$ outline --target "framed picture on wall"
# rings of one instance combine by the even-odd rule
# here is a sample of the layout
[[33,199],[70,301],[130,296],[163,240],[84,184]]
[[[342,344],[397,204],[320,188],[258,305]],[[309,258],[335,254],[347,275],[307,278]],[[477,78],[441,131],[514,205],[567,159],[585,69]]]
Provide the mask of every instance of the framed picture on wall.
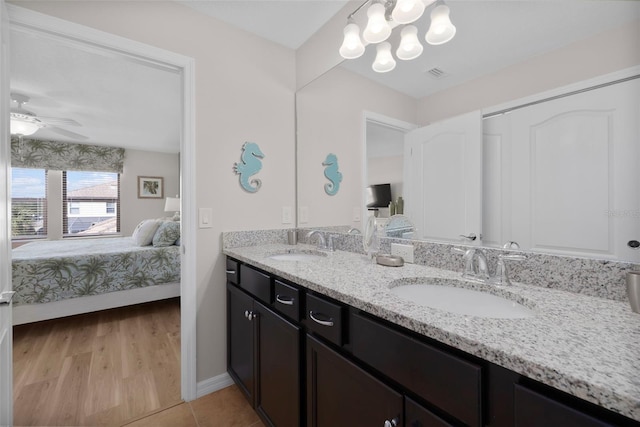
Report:
[[163,181],[163,177],[152,177],[138,176],[138,198],[145,199],[162,199],[164,190]]

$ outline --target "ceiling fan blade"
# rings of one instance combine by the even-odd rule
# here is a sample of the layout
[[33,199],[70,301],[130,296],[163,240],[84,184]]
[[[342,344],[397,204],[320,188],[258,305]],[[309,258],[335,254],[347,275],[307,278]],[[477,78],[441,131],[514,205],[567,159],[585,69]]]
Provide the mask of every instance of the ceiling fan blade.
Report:
[[74,126],[78,126],[78,127],[82,126],[80,123],[75,120],[67,118],[61,118],[41,116],[38,115],[37,118],[43,122],[47,124],[55,125]]
[[90,138],[89,137],[73,132],[54,126],[46,126],[46,128],[61,135],[71,138],[79,140],[87,140]]

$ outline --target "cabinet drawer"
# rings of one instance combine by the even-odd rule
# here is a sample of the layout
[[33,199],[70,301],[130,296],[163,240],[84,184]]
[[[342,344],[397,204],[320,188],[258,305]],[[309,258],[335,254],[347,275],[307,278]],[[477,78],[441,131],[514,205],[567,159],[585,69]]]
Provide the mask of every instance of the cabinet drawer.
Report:
[[273,307],[293,320],[297,322],[300,320],[300,291],[296,288],[275,279],[274,284],[274,294]]
[[481,367],[444,352],[432,346],[416,340],[369,318],[353,312],[350,321],[350,342],[353,355],[377,370],[469,426],[482,426]]
[[227,257],[226,262],[226,277],[228,282],[238,285],[239,281],[239,263],[235,260]]
[[405,412],[406,426],[409,427],[454,427],[453,426],[409,398],[405,396]]
[[611,425],[550,398],[516,384],[515,387],[515,427],[522,427],[553,426],[574,427],[602,427]]
[[245,265],[240,265],[240,275],[241,279],[239,283],[240,287],[264,302],[268,304],[271,302],[271,278],[267,275],[252,268]]
[[305,298],[306,306],[306,323],[307,328],[335,344],[341,346],[343,341],[342,332],[342,313],[343,309],[341,305],[329,301],[307,293]]

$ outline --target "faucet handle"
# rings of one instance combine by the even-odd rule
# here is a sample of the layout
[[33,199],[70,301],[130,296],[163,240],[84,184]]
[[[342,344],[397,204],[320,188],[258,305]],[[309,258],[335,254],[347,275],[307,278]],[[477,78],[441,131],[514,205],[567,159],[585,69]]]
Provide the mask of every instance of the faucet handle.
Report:
[[505,260],[516,261],[522,261],[526,259],[526,256],[518,254],[499,254],[495,272],[494,276],[490,279],[490,283],[496,285],[505,285],[510,286],[511,282],[508,273],[508,269]]
[[465,249],[454,247],[452,247],[451,252],[453,253],[466,254],[467,250]]

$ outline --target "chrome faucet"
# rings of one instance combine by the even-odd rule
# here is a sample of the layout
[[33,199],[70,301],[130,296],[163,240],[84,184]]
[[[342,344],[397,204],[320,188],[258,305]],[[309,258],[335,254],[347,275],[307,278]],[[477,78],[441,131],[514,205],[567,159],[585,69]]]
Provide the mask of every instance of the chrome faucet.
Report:
[[495,273],[489,281],[490,284],[499,285],[511,285],[511,282],[509,278],[507,265],[505,264],[505,260],[521,261],[527,258],[523,255],[515,254],[499,254]]
[[318,230],[311,230],[307,235],[307,236],[309,243],[312,243],[312,237],[314,236],[318,236],[318,240],[317,247],[319,249],[325,249],[326,247],[326,243],[323,233]]
[[457,248],[453,248],[453,252],[459,253],[463,253],[464,269],[462,277],[468,279],[485,281],[489,279],[489,274],[486,256],[485,252],[481,249],[473,248],[463,249]]
[[333,251],[335,250],[334,243],[334,236],[329,234],[326,240],[321,231],[317,230],[313,230],[306,235],[310,244],[313,236],[318,236],[318,240],[317,247],[318,250],[324,250]]

